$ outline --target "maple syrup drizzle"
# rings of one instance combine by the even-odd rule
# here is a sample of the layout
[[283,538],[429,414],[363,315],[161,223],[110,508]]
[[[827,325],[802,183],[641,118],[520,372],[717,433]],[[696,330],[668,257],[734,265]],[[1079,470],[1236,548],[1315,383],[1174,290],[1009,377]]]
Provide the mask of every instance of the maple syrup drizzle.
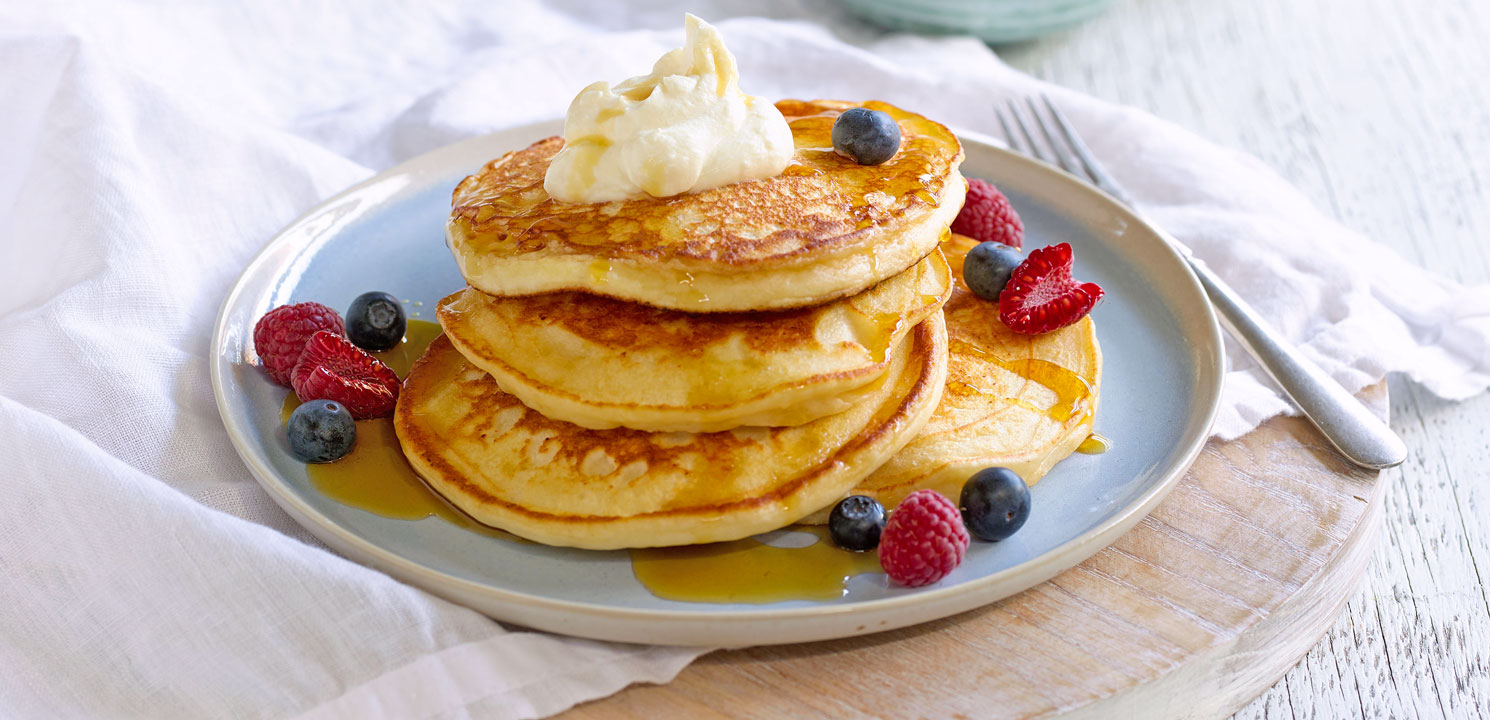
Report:
[[823,175],[825,171],[802,163],[794,159],[788,165],[783,171],[783,175],[795,177],[813,177]]
[[589,271],[592,282],[598,285],[604,283],[612,270],[612,266],[610,261],[603,259],[594,259],[589,266]]
[[946,391],[953,395],[959,396],[982,395],[995,398],[1007,403],[1021,407],[1033,413],[1040,414],[1045,414],[1055,419],[1050,413],[1051,408],[1042,408],[1020,398],[1012,397],[1003,397],[1000,392],[979,387],[963,381],[955,380],[949,380],[946,385]]
[[[822,174],[838,165],[844,168],[854,168],[858,165],[851,159],[836,152],[832,140],[832,129],[839,112],[826,110],[817,114],[796,117],[788,121],[794,137],[795,156],[784,175],[809,176]],[[906,168],[899,168],[880,179],[880,190],[893,198],[910,198],[934,206],[939,203],[939,194],[932,190],[937,187],[938,174],[929,172],[914,172]],[[923,118],[898,117],[904,139],[901,150],[902,158],[914,158],[934,142],[926,138],[937,135],[939,130]],[[869,205],[863,196],[851,201],[851,208],[857,216],[857,230],[875,225],[875,221],[863,213]]]
[[888,361],[894,337],[900,330],[905,318],[904,314],[896,312],[889,313],[875,313],[869,318],[877,330],[876,341],[883,340],[885,344],[872,349],[868,348],[871,361],[876,364],[881,364]]
[[[866,348],[869,352],[872,361],[877,364],[887,362],[895,336],[899,334],[907,319],[913,316],[921,317],[925,310],[936,306],[943,302],[943,296],[923,292],[919,294],[920,307],[904,312],[888,312],[874,313],[867,316],[878,332],[876,339],[885,338],[885,345],[875,348]],[[912,271],[916,270],[914,265]]]
[[408,321],[405,335],[398,345],[391,349],[373,354],[395,371],[400,378],[404,378],[417,360],[422,356],[428,347],[442,332],[441,326],[436,322],[413,319]]
[[[427,487],[406,460],[394,431],[392,419],[386,417],[357,421],[357,439],[352,451],[336,462],[307,464],[307,474],[313,487],[324,495],[345,505],[388,518],[403,520],[417,520],[433,516],[457,526],[484,535],[522,542],[529,542],[509,533],[482,525],[451,505]],[[395,348],[373,354],[393,369],[402,379],[433,340],[441,334],[441,327],[435,322],[410,319],[404,340]],[[292,392],[281,407],[282,424],[301,402]]]
[[721,543],[663,548],[632,549],[630,553],[635,578],[654,595],[664,599],[691,602],[733,603],[767,603],[794,600],[829,600],[845,596],[848,579],[857,575],[882,571],[876,553],[847,551],[833,545],[825,526],[792,526],[786,530],[810,533],[817,538],[810,546],[789,548],[768,545],[753,538]]
[[1111,441],[1107,438],[1097,433],[1093,433],[1077,447],[1077,452],[1085,454],[1099,454],[1107,452],[1111,447]]
[[[1037,408],[1017,398],[1007,398],[1012,402],[1028,407],[1058,422],[1065,422],[1078,415],[1089,415],[1092,410],[1092,389],[1088,382],[1074,371],[1051,362],[1036,358],[1006,360],[984,349],[961,340],[952,340],[948,346],[952,353],[973,356],[1025,379],[1048,388],[1056,394],[1057,400],[1048,408]],[[979,394],[997,396],[999,393],[956,380],[948,382],[947,389],[958,395]]]

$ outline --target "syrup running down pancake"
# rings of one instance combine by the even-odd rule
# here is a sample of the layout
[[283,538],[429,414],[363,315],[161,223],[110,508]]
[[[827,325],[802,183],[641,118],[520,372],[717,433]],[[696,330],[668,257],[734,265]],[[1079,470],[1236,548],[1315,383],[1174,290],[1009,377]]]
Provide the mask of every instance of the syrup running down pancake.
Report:
[[694,312],[729,312],[807,307],[855,294],[902,272],[933,251],[962,206],[966,183],[958,172],[963,155],[959,141],[945,126],[882,102],[863,105],[892,115],[903,134],[900,153],[882,165],[864,166],[834,152],[830,131],[838,114],[854,105],[840,101],[786,101],[776,104],[791,125],[796,147],[792,162],[779,176],[665,198],[648,197],[604,203],[559,203],[544,192],[544,173],[564,142],[556,136],[500,157],[455,187],[447,241],[468,284],[491,295],[516,296],[576,290],[659,307]]

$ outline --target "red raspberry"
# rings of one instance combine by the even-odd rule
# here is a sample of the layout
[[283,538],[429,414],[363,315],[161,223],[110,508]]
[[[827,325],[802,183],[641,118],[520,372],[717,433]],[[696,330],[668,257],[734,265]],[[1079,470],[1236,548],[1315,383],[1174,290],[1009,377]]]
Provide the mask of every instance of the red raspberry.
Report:
[[253,334],[254,346],[262,367],[275,383],[291,387],[291,374],[309,337],[316,332],[324,330],[344,335],[344,322],[336,311],[320,303],[304,302],[277,307],[261,317],[255,326]]
[[386,416],[393,412],[401,385],[396,373],[384,363],[353,344],[343,336],[329,331],[319,331],[311,336],[292,372],[293,387],[302,402],[318,399],[332,400],[345,406],[356,420]]
[[1078,283],[1072,278],[1073,252],[1069,244],[1061,243],[1035,250],[1014,270],[1008,283],[999,296],[1000,319],[1016,333],[1034,335],[1065,327],[1086,316],[1105,293],[1096,283]]
[[951,226],[951,232],[970,237],[978,241],[989,241],[1001,243],[1017,249],[1022,248],[1023,230],[1022,222],[1007,198],[989,182],[975,178],[967,178],[968,188],[964,205]]
[[936,582],[945,577],[963,561],[970,539],[958,508],[951,500],[933,490],[923,489],[910,494],[893,511],[882,532],[879,548],[879,558],[882,567],[893,581],[909,587],[918,587]]

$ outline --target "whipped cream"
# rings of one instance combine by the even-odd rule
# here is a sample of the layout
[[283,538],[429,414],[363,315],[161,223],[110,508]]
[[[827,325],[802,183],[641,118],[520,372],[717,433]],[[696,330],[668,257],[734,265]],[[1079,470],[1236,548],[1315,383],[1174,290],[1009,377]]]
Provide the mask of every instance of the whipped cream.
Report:
[[793,155],[793,137],[787,122],[771,102],[745,94],[739,89],[736,63],[717,28],[690,14],[686,16],[686,40],[684,46],[662,55],[649,75],[630,78],[613,87],[602,81],[584,88],[569,106],[564,131],[565,146],[554,158],[545,176],[545,190],[561,202],[605,202],[647,195],[664,197],[779,175]]

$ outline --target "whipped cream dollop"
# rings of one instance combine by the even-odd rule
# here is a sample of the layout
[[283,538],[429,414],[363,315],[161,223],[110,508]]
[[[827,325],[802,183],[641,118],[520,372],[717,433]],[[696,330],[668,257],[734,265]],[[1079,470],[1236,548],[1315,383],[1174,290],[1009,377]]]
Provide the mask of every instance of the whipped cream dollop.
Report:
[[793,136],[785,119],[771,102],[745,94],[739,89],[736,62],[716,28],[689,13],[686,17],[686,40],[684,46],[662,55],[649,75],[630,78],[613,87],[599,81],[583,89],[569,106],[564,131],[565,145],[554,158],[546,174],[544,186],[550,196],[562,202],[605,202],[647,195],[664,197],[779,175],[793,155]]

